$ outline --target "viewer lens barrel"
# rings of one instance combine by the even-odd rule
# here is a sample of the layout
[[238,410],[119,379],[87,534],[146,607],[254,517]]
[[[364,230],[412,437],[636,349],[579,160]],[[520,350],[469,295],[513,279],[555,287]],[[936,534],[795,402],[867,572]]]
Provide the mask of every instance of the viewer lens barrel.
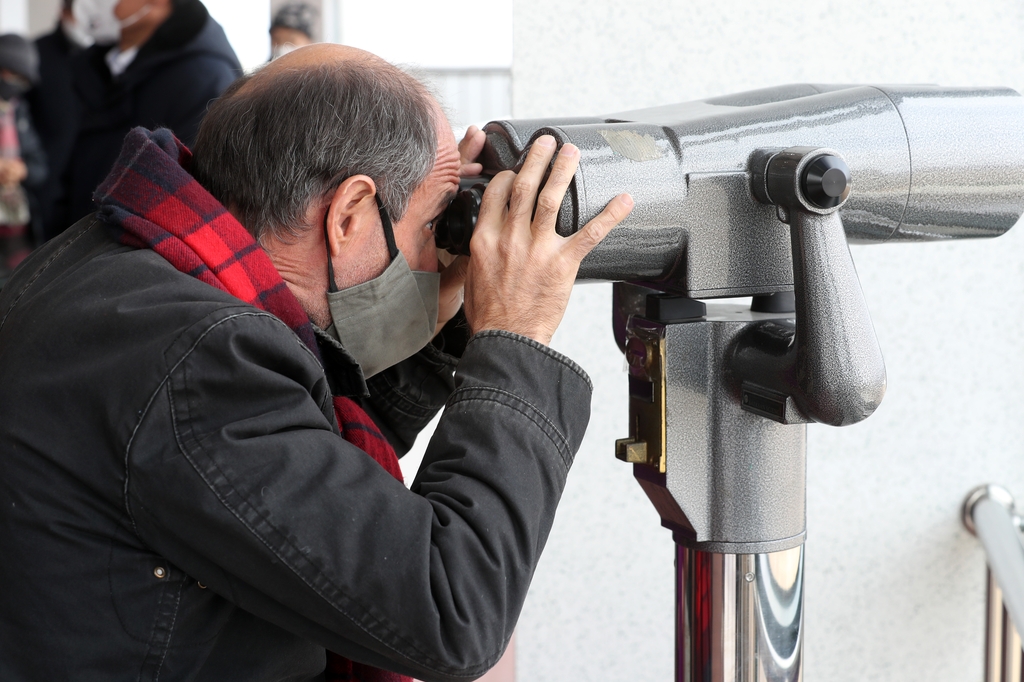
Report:
[[479,212],[483,194],[490,180],[489,176],[477,176],[462,179],[460,182],[461,190],[451,202],[441,216],[435,228],[435,242],[437,247],[445,249],[454,255],[470,255],[470,242]]

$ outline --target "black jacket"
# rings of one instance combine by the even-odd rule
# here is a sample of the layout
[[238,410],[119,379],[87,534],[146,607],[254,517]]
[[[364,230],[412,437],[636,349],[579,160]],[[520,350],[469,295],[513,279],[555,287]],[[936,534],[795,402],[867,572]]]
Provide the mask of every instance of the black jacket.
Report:
[[72,60],[84,51],[70,44],[59,24],[54,31],[39,38],[35,42],[39,57],[40,82],[28,93],[27,99],[31,107],[33,123],[45,150],[48,163],[50,180],[37,190],[41,213],[40,218],[41,236],[48,240],[69,226],[67,205],[62,179],[72,153],[80,117],[80,106],[73,84]]
[[220,95],[242,71],[220,25],[210,17],[199,0],[183,0],[175,4],[174,12],[142,47],[125,72],[114,79],[104,59],[109,48],[94,46],[73,62],[75,87],[82,107],[82,117],[73,152],[63,179],[68,203],[67,226],[95,210],[91,195],[108,173],[120,151],[124,137],[131,128],[141,126],[151,129],[167,127],[187,146],[193,145],[199,124],[211,101]]
[[[152,251],[121,247],[102,223],[90,217],[34,253],[0,294],[0,606],[0,680],[157,680],[229,681],[313,680],[324,670],[324,646],[351,658],[430,680],[468,680],[496,663],[514,628],[549,530],[567,473],[588,422],[591,388],[585,375],[572,361],[529,339],[505,332],[482,332],[471,339],[452,379],[452,359],[432,348],[372,379],[363,401],[401,448],[443,403],[447,407],[410,491],[337,433],[325,371],[294,333],[278,319],[178,271]],[[365,386],[351,359],[335,344],[323,343],[325,367],[338,390],[359,395]]]

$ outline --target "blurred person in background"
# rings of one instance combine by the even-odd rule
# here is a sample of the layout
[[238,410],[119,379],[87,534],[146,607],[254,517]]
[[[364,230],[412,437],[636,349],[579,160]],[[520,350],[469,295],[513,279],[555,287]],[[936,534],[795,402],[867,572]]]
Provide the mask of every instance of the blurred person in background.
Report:
[[287,4],[280,8],[273,18],[270,29],[271,45],[271,61],[296,49],[313,43],[313,27],[317,14],[315,9],[307,4],[299,2]]
[[37,215],[35,192],[42,188],[47,178],[46,158],[38,137],[33,129],[28,106],[23,96],[38,79],[38,58],[34,45],[17,34],[0,35],[0,288],[5,283],[13,270],[31,252],[33,243],[31,223]]
[[36,236],[38,242],[54,236],[68,226],[67,198],[63,192],[64,184],[60,180],[66,170],[77,134],[80,109],[73,82],[72,60],[95,42],[85,21],[87,3],[74,0],[63,0],[57,25],[52,32],[37,39],[35,44],[39,57],[39,81],[26,97],[31,106],[32,120],[46,153],[50,180],[41,187],[38,194],[40,211],[39,220],[35,225],[42,230]]
[[192,145],[206,108],[241,74],[241,66],[222,29],[199,0],[75,0],[75,15],[97,43],[73,62],[73,81],[82,107],[80,125],[61,182],[68,209],[61,230],[96,209],[91,196],[111,168],[126,134],[134,127],[169,128],[187,147]]

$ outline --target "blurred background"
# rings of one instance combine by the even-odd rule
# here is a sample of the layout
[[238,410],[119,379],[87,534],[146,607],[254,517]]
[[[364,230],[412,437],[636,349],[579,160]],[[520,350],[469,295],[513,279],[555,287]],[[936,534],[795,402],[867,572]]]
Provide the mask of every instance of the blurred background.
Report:
[[[352,0],[312,0],[305,3],[316,10],[312,27],[315,41],[339,42],[366,49],[394,62],[413,67],[444,99],[454,127],[462,131],[472,123],[511,115],[512,0],[497,0],[476,5],[448,0],[415,3],[408,0],[377,0],[371,3]],[[203,4],[223,27],[244,69],[250,70],[266,62],[271,52],[269,29],[273,15],[290,0],[203,0]],[[1,0],[0,5],[0,32],[16,32],[35,37],[53,29],[62,0]]]
[[[1024,497],[1024,409],[1019,398],[1024,379],[1024,227],[994,241],[852,247],[888,369],[888,394],[874,417],[844,430],[811,424],[808,439],[808,537],[806,549],[806,679],[835,682],[916,680],[978,682],[983,675],[985,557],[977,542],[959,524],[960,503],[974,485],[993,481]],[[479,3],[321,0],[314,39],[348,43],[417,69],[443,98],[456,130],[497,118],[599,114],[788,83],[925,83],[1024,87],[1024,0],[837,0],[753,2],[741,0],[507,0]],[[609,284],[579,284],[554,345],[584,366],[595,383],[592,424],[573,470],[502,677],[532,682],[575,680],[671,680],[673,673],[673,550],[671,538],[626,466],[613,457],[613,441],[628,432],[626,375],[611,333]],[[268,29],[277,4],[261,0],[203,0],[225,30],[244,68],[256,68],[270,56]],[[0,0],[0,30],[34,36],[53,29],[58,0]],[[418,462],[415,452],[402,461],[410,480]]]

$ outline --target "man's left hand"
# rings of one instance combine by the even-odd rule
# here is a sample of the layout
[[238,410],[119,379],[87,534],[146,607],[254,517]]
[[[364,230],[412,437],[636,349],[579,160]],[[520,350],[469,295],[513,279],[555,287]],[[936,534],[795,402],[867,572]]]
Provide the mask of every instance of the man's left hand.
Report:
[[466,177],[480,175],[484,168],[477,160],[486,143],[486,134],[480,129],[475,126],[470,126],[467,130],[463,139],[458,146],[461,160],[460,177]]

